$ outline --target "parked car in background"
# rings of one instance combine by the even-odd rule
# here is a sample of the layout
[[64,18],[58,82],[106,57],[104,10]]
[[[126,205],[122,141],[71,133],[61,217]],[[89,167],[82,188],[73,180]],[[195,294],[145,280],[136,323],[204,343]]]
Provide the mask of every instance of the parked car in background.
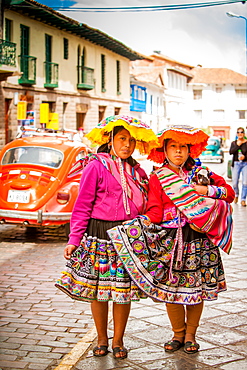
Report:
[[22,136],[3,147],[0,154],[0,223],[13,224],[21,224],[27,227],[40,227],[47,226],[64,225],[67,235],[69,232],[69,224],[72,210],[78,193],[80,178],[80,173],[70,177],[68,175],[74,163],[92,151],[79,141],[74,142],[70,137],[74,135],[63,133],[50,133],[45,131],[41,132],[33,130],[25,131],[24,129]]
[[223,163],[224,161],[224,154],[223,150],[221,146],[221,142],[219,138],[217,137],[211,136],[208,140],[207,147],[206,145],[206,150],[203,152],[202,153],[199,158],[201,162],[206,162]]

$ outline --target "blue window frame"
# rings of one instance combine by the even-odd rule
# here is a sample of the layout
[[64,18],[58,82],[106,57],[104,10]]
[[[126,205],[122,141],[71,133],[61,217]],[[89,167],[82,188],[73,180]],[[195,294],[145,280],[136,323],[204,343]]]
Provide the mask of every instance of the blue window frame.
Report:
[[130,111],[142,112],[146,112],[147,94],[146,89],[145,87],[133,84],[130,85],[131,90],[130,105]]

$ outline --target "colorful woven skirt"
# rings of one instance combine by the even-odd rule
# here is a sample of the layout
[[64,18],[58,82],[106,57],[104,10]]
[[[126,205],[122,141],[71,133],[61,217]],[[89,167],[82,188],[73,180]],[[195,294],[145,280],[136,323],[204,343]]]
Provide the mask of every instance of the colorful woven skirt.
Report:
[[182,228],[183,246],[182,260],[178,262],[176,256],[177,251],[174,247],[176,243],[177,229],[173,228],[161,228],[158,230],[152,230],[153,226],[146,227],[143,220],[138,219],[134,219],[131,223],[112,228],[108,233],[120,258],[134,283],[147,295],[157,301],[191,305],[198,304],[204,300],[213,300],[217,299],[218,293],[226,290],[226,285],[223,266],[219,249],[207,237],[205,233],[198,232],[194,230],[187,224]]
[[80,245],[66,265],[66,270],[62,272],[61,278],[57,280],[55,286],[67,294],[72,298],[77,300],[88,301],[98,300],[99,301],[112,301],[123,304],[132,301],[137,301],[141,298],[147,298],[146,294],[141,291],[133,282],[126,271],[122,262],[115,250],[107,234],[106,230],[122,223],[120,221],[114,222],[91,219],[88,226],[86,233]]

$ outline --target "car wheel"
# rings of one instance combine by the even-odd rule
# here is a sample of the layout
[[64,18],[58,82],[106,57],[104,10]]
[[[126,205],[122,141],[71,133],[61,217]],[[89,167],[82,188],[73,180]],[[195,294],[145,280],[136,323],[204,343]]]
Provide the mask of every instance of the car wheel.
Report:
[[64,226],[64,227],[65,232],[67,239],[70,233],[70,223],[66,223]]

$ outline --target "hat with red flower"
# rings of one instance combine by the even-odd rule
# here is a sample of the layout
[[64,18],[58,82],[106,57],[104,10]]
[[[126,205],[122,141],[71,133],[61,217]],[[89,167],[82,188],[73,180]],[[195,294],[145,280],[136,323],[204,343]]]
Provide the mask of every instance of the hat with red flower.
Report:
[[165,159],[164,146],[164,139],[171,139],[180,143],[190,145],[190,156],[195,159],[204,151],[209,137],[203,130],[186,125],[173,125],[164,129],[157,134],[159,145],[155,148],[153,148],[147,158],[157,163],[163,163]]

